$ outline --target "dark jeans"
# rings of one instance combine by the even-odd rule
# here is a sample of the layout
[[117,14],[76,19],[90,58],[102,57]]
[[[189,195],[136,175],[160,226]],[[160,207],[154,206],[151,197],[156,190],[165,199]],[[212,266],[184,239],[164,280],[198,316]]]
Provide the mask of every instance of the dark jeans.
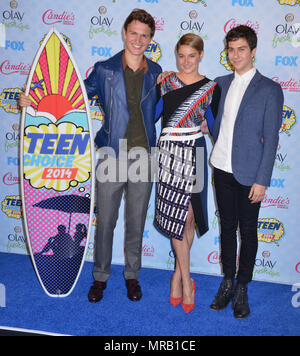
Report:
[[241,240],[239,263],[237,278],[239,283],[249,283],[252,279],[258,246],[257,228],[257,224],[260,206],[260,202],[252,204],[248,197],[251,187],[242,185],[234,178],[233,174],[214,168],[214,180],[216,195],[220,218],[221,230],[221,260],[223,267],[224,278],[234,278],[236,274],[237,264],[237,238],[236,233],[239,225]]

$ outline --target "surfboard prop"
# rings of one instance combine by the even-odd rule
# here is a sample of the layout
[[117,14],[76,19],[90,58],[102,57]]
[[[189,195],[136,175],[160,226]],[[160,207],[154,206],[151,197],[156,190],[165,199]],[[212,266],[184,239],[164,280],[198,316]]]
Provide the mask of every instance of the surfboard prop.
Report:
[[39,281],[46,294],[51,297],[65,297],[71,294],[79,278],[86,256],[94,209],[94,155],[92,126],[87,95],[83,81],[68,45],[60,33],[53,27],[44,38],[34,60],[28,79],[25,94],[32,100],[32,105],[22,110],[20,136],[20,179],[24,228],[33,265]]

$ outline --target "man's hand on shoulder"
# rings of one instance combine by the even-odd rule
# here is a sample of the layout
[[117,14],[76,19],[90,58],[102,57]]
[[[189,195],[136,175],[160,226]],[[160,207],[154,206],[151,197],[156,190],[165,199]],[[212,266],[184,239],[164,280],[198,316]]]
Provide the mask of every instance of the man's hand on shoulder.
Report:
[[209,130],[206,118],[205,120],[203,120],[201,124],[201,128],[200,128],[202,133],[205,134],[209,134]]
[[157,84],[160,84],[161,82],[162,81],[169,75],[174,72],[170,71],[165,71],[160,74],[159,75],[157,79]]

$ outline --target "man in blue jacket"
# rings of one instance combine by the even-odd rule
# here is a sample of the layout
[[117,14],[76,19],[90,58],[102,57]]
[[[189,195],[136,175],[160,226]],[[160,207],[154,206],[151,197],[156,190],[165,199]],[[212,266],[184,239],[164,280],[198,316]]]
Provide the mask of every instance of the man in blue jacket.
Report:
[[[215,144],[210,161],[214,168],[214,180],[217,203],[219,211],[221,228],[221,259],[224,277],[216,297],[210,307],[215,310],[225,309],[233,296],[234,317],[239,318],[246,318],[250,313],[247,292],[247,285],[252,279],[258,246],[257,223],[261,201],[264,197],[266,188],[270,183],[279,137],[279,130],[281,126],[283,102],[283,93],[280,85],[260,74],[253,65],[253,59],[256,51],[257,39],[256,33],[250,28],[246,26],[239,26],[228,32],[225,39],[228,52],[228,57],[235,70],[234,74],[227,75],[216,79],[221,91],[218,114],[214,124],[212,133]],[[236,289],[233,285],[236,273],[237,257],[237,241],[236,232],[239,225],[240,230],[241,244]]]
[[[125,194],[125,211],[126,215],[125,238],[125,265],[124,276],[126,281],[127,295],[130,300],[137,301],[143,296],[138,280],[141,263],[142,240],[149,199],[152,187],[150,150],[156,145],[155,113],[157,98],[156,84],[158,76],[161,72],[161,67],[145,57],[144,53],[149,45],[155,33],[155,22],[152,16],[145,11],[137,8],[127,17],[123,28],[124,50],[106,61],[96,63],[93,70],[85,82],[88,98],[98,95],[105,116],[103,126],[96,135],[95,142],[99,149],[99,160],[96,174],[97,182],[97,200],[98,222],[95,249],[94,282],[90,289],[88,296],[90,302],[99,302],[102,298],[106,283],[110,275],[110,269],[112,257],[113,233],[117,222],[119,208],[123,194]],[[32,102],[22,93],[19,102],[20,106],[28,106]],[[116,169],[116,175],[110,175],[105,172]],[[108,168],[107,161],[114,166]],[[147,176],[145,180],[145,171]]]
[[[155,22],[151,15],[143,10],[134,10],[125,21],[123,29],[123,36],[125,49],[106,61],[96,63],[92,72],[85,81],[87,93],[90,98],[97,94],[105,115],[104,124],[96,136],[95,143],[100,149],[100,158],[96,174],[97,180],[97,198],[98,220],[95,251],[95,262],[93,274],[95,280],[88,294],[89,302],[97,302],[101,300],[109,276],[112,257],[113,234],[122,197],[125,193],[125,266],[124,273],[127,289],[127,295],[130,300],[137,301],[143,296],[138,280],[141,263],[142,239],[149,200],[152,187],[150,176],[145,180],[137,181],[130,176],[130,169],[133,173],[138,158],[140,170],[150,172],[150,149],[155,146],[156,141],[155,120],[155,111],[157,99],[156,84],[157,78],[161,71],[161,66],[147,59],[144,54],[154,35],[155,29]],[[106,176],[103,167],[108,159],[110,150],[116,158],[117,176],[113,177]],[[145,157],[143,163],[141,168],[141,157]]]

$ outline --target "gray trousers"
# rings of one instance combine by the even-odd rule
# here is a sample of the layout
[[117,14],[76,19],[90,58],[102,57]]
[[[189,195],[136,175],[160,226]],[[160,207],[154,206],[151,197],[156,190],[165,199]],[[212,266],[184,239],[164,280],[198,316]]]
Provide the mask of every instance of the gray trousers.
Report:
[[[99,166],[103,163],[100,159],[97,170],[97,209],[98,213],[97,218],[97,229],[95,247],[95,262],[93,272],[94,280],[106,282],[110,275],[110,269],[112,258],[113,238],[113,234],[118,218],[118,214],[123,194],[125,198],[125,240],[124,244],[125,264],[124,275],[125,279],[138,279],[139,272],[141,267],[142,240],[147,210],[152,188],[152,182],[150,178],[146,181],[132,182],[130,178],[125,181],[119,181],[119,176],[116,182],[106,181],[108,182],[99,182]],[[135,160],[127,160],[127,177],[131,167],[138,162]],[[150,159],[147,156],[146,166],[150,174]],[[115,164],[119,167],[119,159]],[[119,175],[119,171],[117,167],[117,177]],[[124,179],[124,170],[122,174]]]

